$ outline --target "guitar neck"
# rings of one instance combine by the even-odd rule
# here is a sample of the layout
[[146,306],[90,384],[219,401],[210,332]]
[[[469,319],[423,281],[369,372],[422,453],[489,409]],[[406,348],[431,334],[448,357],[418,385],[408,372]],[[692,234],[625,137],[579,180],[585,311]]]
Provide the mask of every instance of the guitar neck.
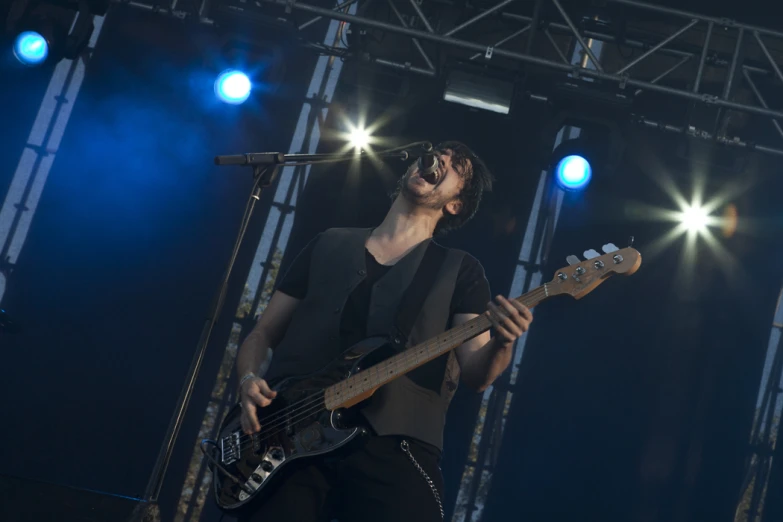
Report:
[[[454,349],[471,339],[490,329],[492,325],[486,314],[482,314],[431,339],[405,350],[330,387],[325,390],[326,405],[331,411],[346,404],[354,404],[356,398],[366,396],[371,391]],[[550,297],[547,283],[514,299],[530,309]]]

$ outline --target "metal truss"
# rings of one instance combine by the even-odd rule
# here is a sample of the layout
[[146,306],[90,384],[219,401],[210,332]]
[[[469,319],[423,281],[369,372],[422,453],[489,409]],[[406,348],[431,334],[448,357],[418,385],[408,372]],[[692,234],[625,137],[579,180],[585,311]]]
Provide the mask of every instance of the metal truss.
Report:
[[[366,11],[359,16],[295,0],[262,0],[261,4],[275,4],[288,10],[306,12],[317,16],[298,27],[307,28],[321,18],[341,20],[357,26],[410,40],[410,55],[400,57],[400,45],[372,46],[370,51],[361,50],[361,59],[375,64],[430,77],[440,75],[440,64],[433,63],[432,52],[425,45],[450,52],[452,57],[518,72],[523,64],[527,75],[559,73],[563,79],[589,79],[634,97],[645,91],[679,98],[716,108],[724,117],[727,111],[738,111],[771,119],[783,146],[783,130],[775,118],[783,118],[783,110],[779,110],[783,88],[774,103],[769,103],[756,84],[760,81],[783,82],[783,72],[776,60],[783,56],[783,32],[737,22],[649,4],[634,0],[606,0],[613,16],[627,24],[626,36],[621,37],[601,15],[587,16],[583,10],[578,18],[570,16],[559,0],[538,0],[532,14],[521,13],[517,1],[503,0],[490,8],[476,8],[461,16],[466,20],[450,25],[441,21],[456,18],[447,14],[456,8],[446,1],[438,2],[427,15],[417,0],[385,0],[391,13]],[[663,121],[656,127],[718,142],[783,155],[783,149],[767,144],[761,146],[740,137],[723,135],[721,129],[705,130]],[[642,52],[630,61],[619,52],[608,53],[599,60],[591,50],[590,40],[614,43],[619,50]],[[586,59],[572,65],[561,49],[564,42],[583,50]],[[758,102],[747,103],[737,92],[741,87]],[[675,79],[686,87],[664,85],[665,80]],[[540,13],[548,9],[551,20]],[[656,15],[655,23],[643,20]],[[640,123],[650,126],[650,119]],[[495,35],[488,43],[487,35]]]
[[214,25],[214,21],[205,15],[207,10],[209,0],[200,0],[196,2],[186,2],[184,6],[180,0],[160,0],[156,1],[142,2],[135,0],[112,0],[113,3],[127,6],[163,15],[174,17],[183,20],[192,20],[208,25]]
[[782,288],[773,322],[757,402],[754,422],[750,437],[750,446],[751,452],[746,463],[746,473],[737,509],[735,515],[734,522],[760,522],[764,514],[765,499],[769,498],[770,494],[769,488],[774,454],[781,429],[781,414],[783,410],[783,290]]
[[[687,122],[659,122],[640,115],[630,119],[642,126],[735,147],[783,156],[783,128],[776,118],[782,118],[783,72],[778,62],[783,61],[783,32],[632,0],[606,0],[612,10],[609,16],[628,25],[623,35],[617,34],[617,24],[610,24],[599,14],[588,16],[584,10],[577,16],[569,15],[560,0],[537,0],[532,13],[523,13],[517,0],[503,0],[488,8],[477,7],[463,15],[465,20],[450,25],[441,20],[454,18],[455,4],[448,0],[425,4],[415,0],[384,0],[389,12],[357,15],[346,11],[358,0],[345,0],[331,9],[294,0],[262,0],[252,3],[229,0],[201,0],[197,2],[174,0],[146,3],[130,0],[114,0],[120,3],[183,19],[194,19],[203,24],[214,25],[212,14],[221,8],[241,17],[273,16],[279,20],[285,20],[306,39],[313,26],[325,19],[339,20],[409,40],[410,49],[396,41],[392,44],[340,53],[342,57],[355,57],[375,65],[417,75],[435,78],[443,72],[443,64],[433,61],[433,49],[438,48],[445,56],[516,72],[525,65],[528,76],[559,75],[564,79],[590,79],[632,98],[646,92],[683,99],[715,108],[723,124],[711,129],[700,128]],[[780,141],[759,143],[747,137],[726,134],[726,116],[730,110],[765,117],[773,125]],[[591,50],[592,41],[612,43],[617,51],[598,59]],[[561,48],[565,47],[581,49],[585,58],[579,63],[571,63]],[[774,82],[776,96],[769,103],[758,82]],[[316,15],[303,22],[295,20],[295,12]],[[623,58],[623,52],[642,52],[630,61]],[[668,80],[686,84],[688,88],[663,85]],[[547,101],[546,92],[530,96],[533,100]],[[640,21],[652,16],[658,16],[655,22]]]
[[[492,483],[496,466],[500,455],[506,421],[514,397],[527,339],[526,335],[515,342],[513,360],[510,366],[483,394],[466,461],[463,470],[451,522],[471,522],[481,520]],[[544,279],[541,267],[546,256],[547,230],[550,236],[555,232],[563,200],[564,192],[555,185],[549,172],[543,171],[540,176],[516,265],[509,294],[513,296],[520,295],[540,285]],[[557,139],[557,145],[564,139],[574,138],[579,135],[578,129],[562,129]]]
[[7,283],[16,267],[18,259],[24,246],[51,169],[59,151],[64,134],[104,22],[104,16],[95,15],[92,21],[94,29],[84,52],[76,60],[64,59],[57,64],[43,98],[4,200],[0,206],[0,303],[4,296]]
[[[274,186],[275,192],[245,285],[243,294],[237,306],[231,331],[197,438],[194,442],[186,477],[181,489],[175,522],[185,522],[209,519],[203,513],[213,481],[200,448],[202,438],[215,438],[221,422],[230,407],[238,401],[235,361],[241,340],[246,337],[271,298],[283,255],[287,247],[298,202],[309,177],[310,165],[283,167]],[[315,153],[319,143],[322,127],[342,69],[343,62],[333,56],[321,56],[317,61],[289,148],[289,153]],[[333,21],[322,40],[328,45],[339,46],[346,24]],[[258,370],[261,375],[266,371],[265,367]]]
[[[641,125],[700,139],[711,140],[724,145],[783,155],[783,129],[777,119],[783,117],[783,69],[783,32],[633,0],[608,0],[601,12],[585,10],[570,14],[560,0],[536,0],[535,4],[503,0],[489,7],[458,5],[452,1],[386,0],[373,3],[386,9],[365,9],[354,15],[345,10],[357,0],[346,0],[331,8],[316,4],[321,0],[261,0],[252,3],[235,0],[202,0],[195,2],[168,0],[150,4],[125,0],[115,1],[180,18],[193,18],[204,24],[215,24],[211,16],[220,9],[251,20],[263,17],[284,20],[306,40],[311,29],[324,19],[337,20],[397,38],[386,43],[364,47],[358,43],[342,54],[385,68],[433,78],[443,74],[444,60],[457,59],[519,74],[521,67],[528,77],[559,77],[563,80],[584,79],[632,99],[645,92],[683,99],[717,109],[722,125],[703,130],[687,122],[655,122],[643,116],[632,119]],[[726,116],[729,110],[764,117],[770,121],[779,137],[757,143],[747,137],[726,135]],[[591,50],[593,40],[615,44],[599,59]],[[582,50],[585,58],[576,64],[567,58],[563,48]],[[774,100],[760,82],[774,83]],[[535,100],[547,100],[547,92],[532,95]],[[304,13],[314,15],[304,21],[296,19]],[[638,53],[633,59],[626,58],[626,53]],[[622,35],[617,32],[620,25],[625,27]]]

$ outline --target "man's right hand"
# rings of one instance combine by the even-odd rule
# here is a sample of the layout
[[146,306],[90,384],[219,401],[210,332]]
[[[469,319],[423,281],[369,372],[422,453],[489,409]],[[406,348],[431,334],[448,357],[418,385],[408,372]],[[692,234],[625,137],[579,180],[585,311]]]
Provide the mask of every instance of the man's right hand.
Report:
[[240,391],[241,401],[240,401],[242,412],[240,420],[243,431],[248,435],[258,432],[261,428],[257,414],[257,408],[268,406],[276,396],[277,392],[270,389],[267,382],[263,379],[259,378],[253,378],[244,382]]

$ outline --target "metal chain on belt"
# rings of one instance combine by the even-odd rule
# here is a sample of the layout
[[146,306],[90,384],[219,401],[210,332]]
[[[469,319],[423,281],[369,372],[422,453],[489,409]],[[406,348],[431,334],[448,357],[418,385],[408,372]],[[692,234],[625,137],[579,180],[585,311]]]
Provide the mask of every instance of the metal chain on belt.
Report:
[[402,450],[426,481],[430,488],[437,503],[442,521],[445,517],[443,507],[439,493],[434,483],[426,472],[411,453],[409,447],[407,440],[402,440],[400,445]]

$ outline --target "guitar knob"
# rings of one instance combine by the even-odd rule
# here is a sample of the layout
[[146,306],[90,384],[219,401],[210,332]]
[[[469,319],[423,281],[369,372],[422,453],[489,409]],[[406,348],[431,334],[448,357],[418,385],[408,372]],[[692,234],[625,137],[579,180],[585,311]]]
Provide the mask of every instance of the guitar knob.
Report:
[[262,470],[268,473],[274,470],[274,466],[271,462],[267,461],[262,461],[261,466]]
[[280,461],[282,461],[284,457],[283,451],[279,449],[274,449],[270,451],[270,457],[275,460]]
[[249,479],[258,484],[260,484],[263,480],[263,478],[259,475],[255,473],[252,473]]

